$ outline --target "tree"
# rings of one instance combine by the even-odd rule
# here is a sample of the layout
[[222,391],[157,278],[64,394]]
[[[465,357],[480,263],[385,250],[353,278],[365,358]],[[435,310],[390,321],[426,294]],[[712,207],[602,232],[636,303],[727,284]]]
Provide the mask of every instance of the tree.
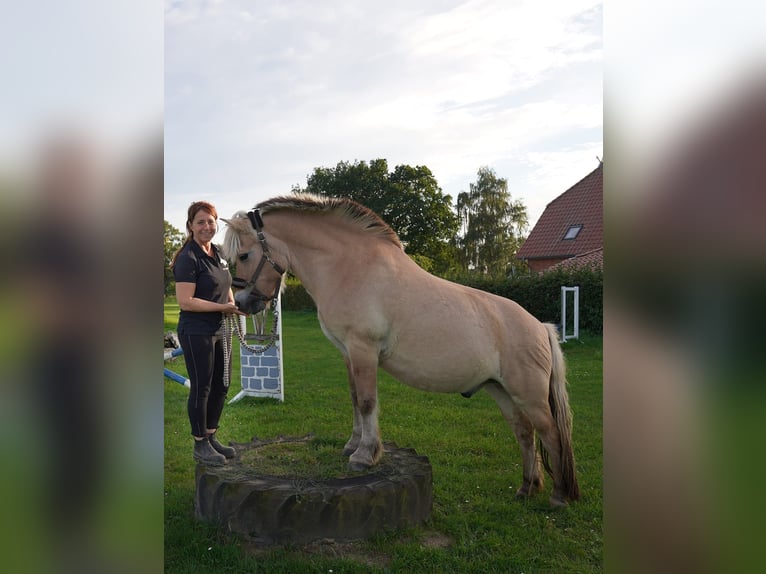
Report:
[[453,238],[457,230],[457,220],[452,208],[452,197],[444,195],[431,171],[425,166],[398,165],[390,174],[386,159],[374,159],[368,163],[364,161],[340,162],[333,168],[315,168],[312,174],[308,176],[305,189],[293,185],[293,192],[306,192],[333,197],[345,197],[355,200],[374,211],[396,231],[410,256],[423,266],[435,272],[447,270],[454,260]]
[[164,294],[168,295],[173,293],[175,288],[175,283],[172,270],[170,268],[170,264],[175,253],[183,243],[186,236],[166,220],[164,222]]
[[526,208],[520,200],[512,201],[506,180],[498,177],[490,167],[483,167],[478,170],[476,183],[469,184],[469,192],[461,192],[457,199],[457,206],[460,235],[457,240],[460,259],[465,268],[489,275],[496,276],[507,275],[516,264],[513,257],[520,246],[528,225]]

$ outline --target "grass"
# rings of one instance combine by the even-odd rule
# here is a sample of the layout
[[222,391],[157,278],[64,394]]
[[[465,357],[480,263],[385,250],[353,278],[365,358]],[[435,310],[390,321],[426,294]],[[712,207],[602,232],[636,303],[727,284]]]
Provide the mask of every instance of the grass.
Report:
[[259,474],[287,478],[304,478],[321,479],[344,478],[366,474],[365,472],[353,472],[348,469],[347,459],[342,454],[344,441],[328,441],[323,439],[311,438],[306,440],[298,440],[294,442],[277,442],[244,450],[240,455],[240,462],[249,469],[257,469]]
[[[569,367],[570,399],[574,415],[574,441],[582,499],[563,510],[552,510],[547,503],[552,481],[548,477],[545,493],[526,501],[513,498],[521,480],[521,457],[513,434],[490,397],[482,392],[467,400],[458,395],[427,393],[402,385],[381,371],[379,377],[380,424],[383,440],[414,448],[432,463],[434,503],[431,517],[423,527],[383,534],[372,540],[343,544],[319,544],[259,550],[244,540],[193,519],[194,465],[186,406],[187,388],[165,378],[165,570],[172,573],[215,572],[323,573],[384,572],[556,572],[603,572],[602,545],[602,338],[588,337],[564,344]],[[344,364],[337,350],[322,335],[315,313],[283,312],[285,402],[249,397],[225,407],[219,435],[222,442],[312,434],[331,451],[344,443],[350,433],[352,417]],[[170,300],[165,307],[165,330],[175,329],[178,307]],[[182,356],[165,365],[186,375]],[[230,397],[238,391],[238,376],[234,377]],[[234,355],[234,373],[239,371],[238,354]]]

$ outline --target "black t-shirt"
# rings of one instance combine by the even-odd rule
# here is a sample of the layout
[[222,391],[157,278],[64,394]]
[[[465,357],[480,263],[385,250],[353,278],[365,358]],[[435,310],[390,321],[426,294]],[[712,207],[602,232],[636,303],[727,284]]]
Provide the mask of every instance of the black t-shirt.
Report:
[[[196,283],[194,297],[223,304],[227,303],[232,280],[226,260],[221,257],[218,248],[212,244],[213,256],[208,256],[195,241],[190,241],[177,256],[173,270],[175,282]],[[222,312],[193,312],[181,310],[177,329],[179,335],[213,335],[222,328],[223,316]]]

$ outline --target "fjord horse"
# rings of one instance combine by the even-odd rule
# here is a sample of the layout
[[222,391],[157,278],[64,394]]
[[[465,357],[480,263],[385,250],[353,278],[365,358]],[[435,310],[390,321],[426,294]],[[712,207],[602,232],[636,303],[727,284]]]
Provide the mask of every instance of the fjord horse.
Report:
[[[516,495],[530,496],[543,488],[541,461],[554,480],[551,505],[561,506],[579,498],[571,436],[572,419],[565,379],[565,365],[555,326],[542,323],[512,300],[437,278],[420,268],[405,252],[395,232],[374,212],[351,200],[298,194],[266,200],[249,212],[237,212],[227,223],[223,249],[225,256],[237,265],[235,302],[243,312],[256,313],[279,294],[283,274],[290,270],[301,282],[316,303],[321,329],[346,360],[353,411],[353,432],[344,449],[352,469],[361,470],[376,464],[383,452],[378,424],[377,373],[378,365],[405,384],[428,391],[454,392],[469,396],[482,388],[492,396],[517,437],[523,458],[523,483]],[[535,449],[535,434],[539,437],[541,457]]]

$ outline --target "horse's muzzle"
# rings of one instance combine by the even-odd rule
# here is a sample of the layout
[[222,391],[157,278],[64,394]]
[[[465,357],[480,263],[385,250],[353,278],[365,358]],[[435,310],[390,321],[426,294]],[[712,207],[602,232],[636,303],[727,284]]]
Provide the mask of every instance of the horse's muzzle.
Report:
[[247,314],[256,314],[263,310],[266,306],[266,300],[259,296],[245,291],[241,291],[235,294],[235,306],[241,311]]

